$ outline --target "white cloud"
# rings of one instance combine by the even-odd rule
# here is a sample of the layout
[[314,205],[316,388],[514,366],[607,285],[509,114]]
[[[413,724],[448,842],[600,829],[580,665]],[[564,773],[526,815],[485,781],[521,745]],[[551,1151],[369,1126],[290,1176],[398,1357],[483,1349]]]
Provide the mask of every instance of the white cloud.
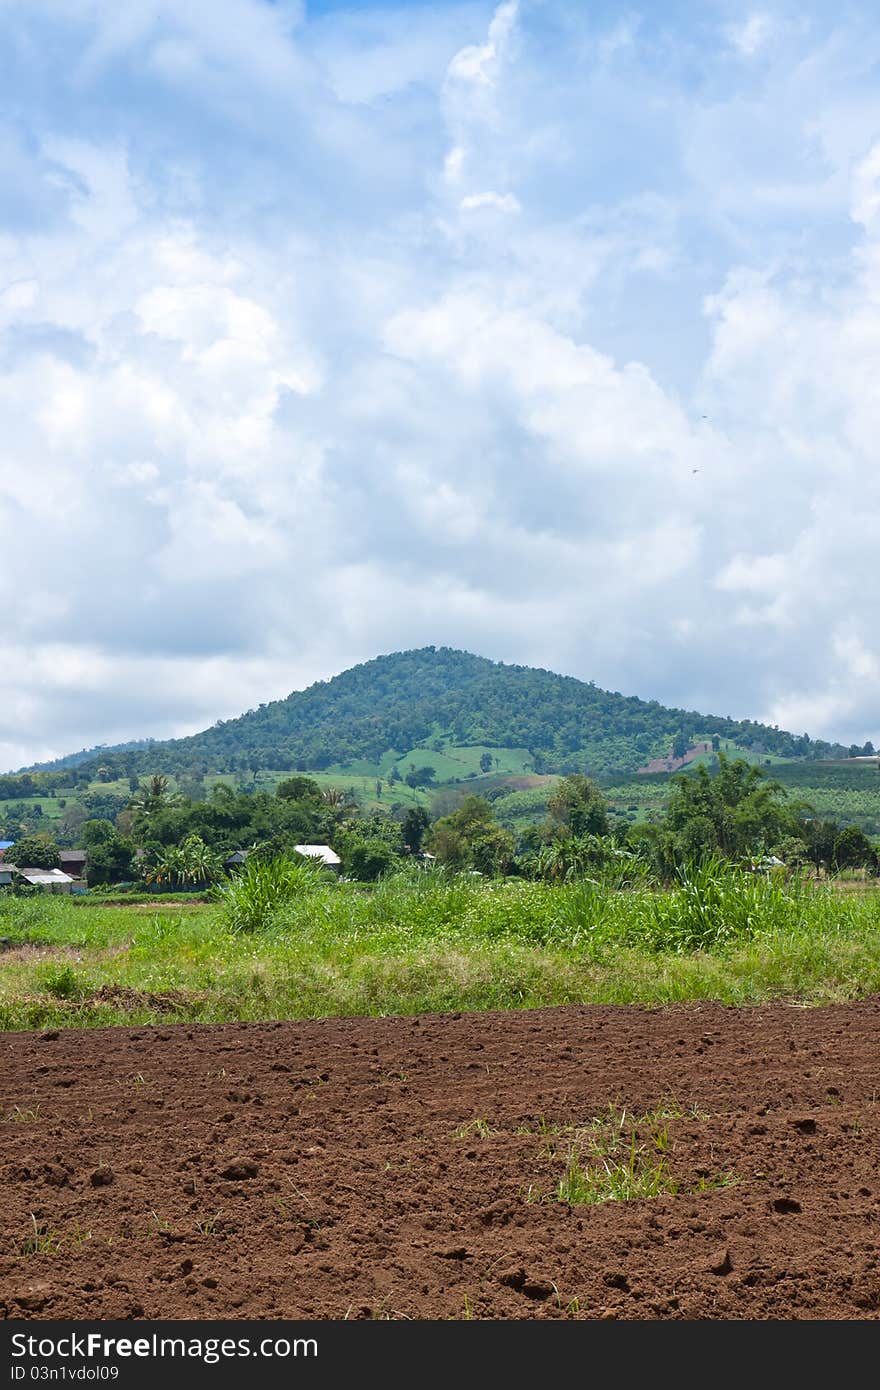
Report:
[[745,21],[727,26],[725,33],[731,45],[746,57],[751,57],[764,48],[773,35],[775,25],[772,17],[767,13],[757,12],[748,16]]
[[481,45],[468,45],[457,52],[449,63],[448,77],[452,82],[470,83],[492,86],[497,80],[499,68],[514,32],[519,7],[518,0],[504,0],[496,9],[489,27],[487,41]]
[[461,200],[461,208],[466,211],[477,210],[483,208],[489,208],[506,213],[517,213],[521,211],[521,205],[516,197],[511,194],[500,194],[494,191],[488,191],[469,195]]
[[608,28],[588,7],[463,4],[438,10],[393,6],[311,20],[300,8],[237,0],[172,7],[166,0],[81,0],[61,24],[51,0],[13,1],[3,11],[17,44],[0,147],[0,172],[20,196],[0,205],[0,582],[11,603],[0,650],[6,765],[99,742],[192,730],[384,651],[440,642],[566,671],[615,689],[855,741],[880,743],[880,613],[877,583],[880,316],[876,61],[880,44],[868,10],[786,26],[782,7],[737,11],[724,50],[681,21],[670,49],[652,16]]

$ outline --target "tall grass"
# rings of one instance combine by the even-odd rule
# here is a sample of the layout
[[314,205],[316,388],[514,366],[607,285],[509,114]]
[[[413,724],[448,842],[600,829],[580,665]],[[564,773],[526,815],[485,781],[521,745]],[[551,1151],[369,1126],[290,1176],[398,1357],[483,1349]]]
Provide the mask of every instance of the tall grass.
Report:
[[670,889],[621,888],[618,880],[599,877],[554,885],[515,880],[493,881],[412,866],[371,886],[331,881],[310,865],[249,862],[240,876],[221,888],[212,904],[150,904],[108,907],[56,898],[0,899],[0,936],[27,949],[0,953],[0,1028],[198,1018],[208,1020],[525,1007],[574,1002],[661,1003],[706,998],[742,1004],[777,997],[832,1001],[880,991],[880,892],[846,894],[799,880],[781,881],[714,862],[688,870]]
[[291,858],[280,856],[269,861],[254,855],[246,860],[242,868],[233,878],[216,886],[212,891],[231,929],[237,932],[252,933],[269,927],[280,907],[298,897],[308,897],[317,891],[323,878],[322,870],[307,862],[294,862]]

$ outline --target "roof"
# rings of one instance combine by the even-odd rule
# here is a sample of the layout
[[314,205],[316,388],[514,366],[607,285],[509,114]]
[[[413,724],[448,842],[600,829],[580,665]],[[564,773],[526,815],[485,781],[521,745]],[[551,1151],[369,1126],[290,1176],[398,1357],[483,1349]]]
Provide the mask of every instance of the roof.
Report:
[[341,864],[341,860],[328,845],[295,845],[294,850],[299,854],[306,857],[320,858],[325,866],[337,866]]
[[5,850],[12,847],[15,842],[10,840],[0,840],[0,851]]
[[224,865],[233,864],[240,864],[244,862],[250,854],[251,850],[237,850],[226,857],[223,861]]
[[69,883],[73,881],[71,876],[58,869],[32,868],[13,866],[5,866],[10,868],[14,867],[16,872],[28,882],[34,884],[46,884]]
[[83,849],[74,849],[72,850],[60,850],[59,855],[63,865],[64,862],[84,862],[87,856],[87,851]]

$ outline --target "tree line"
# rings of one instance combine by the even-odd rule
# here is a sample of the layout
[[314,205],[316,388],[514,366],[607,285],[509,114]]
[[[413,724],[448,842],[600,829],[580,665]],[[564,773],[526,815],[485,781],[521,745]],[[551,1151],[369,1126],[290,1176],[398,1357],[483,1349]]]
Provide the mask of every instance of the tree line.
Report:
[[[610,864],[638,861],[662,881],[669,881],[681,867],[713,856],[765,866],[774,859],[791,868],[806,866],[832,871],[855,867],[880,872],[878,849],[860,829],[815,816],[807,803],[789,798],[786,788],[756,765],[718,753],[717,769],[676,776],[664,817],[656,824],[633,824],[612,814],[598,784],[580,773],[562,778],[547,803],[546,818],[516,834],[498,823],[492,803],[479,795],[461,796],[433,817],[424,809],[393,804],[387,811],[365,810],[338,788],[323,789],[304,773],[282,780],[274,793],[242,794],[226,784],[217,784],[207,799],[195,801],[172,789],[161,773],[138,785],[114,819],[94,817],[82,823],[81,842],[86,851],[86,878],[91,887],[134,880],[159,886],[202,885],[224,877],[224,861],[237,850],[269,859],[293,856],[297,844],[327,844],[339,855],[346,877],[372,882],[414,856],[426,856],[451,870],[554,880],[591,872]],[[49,834],[37,833],[16,841],[11,857],[20,867],[58,867],[59,847]]]

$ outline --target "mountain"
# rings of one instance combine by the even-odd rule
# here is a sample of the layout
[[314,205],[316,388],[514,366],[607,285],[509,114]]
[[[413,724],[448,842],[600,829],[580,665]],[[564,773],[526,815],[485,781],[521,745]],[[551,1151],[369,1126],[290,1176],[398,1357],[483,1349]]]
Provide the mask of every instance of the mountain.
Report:
[[306,771],[334,768],[387,769],[394,760],[414,754],[427,763],[445,750],[473,748],[522,750],[526,767],[534,773],[633,771],[652,759],[713,735],[752,753],[797,758],[846,756],[849,750],[755,723],[705,715],[607,691],[589,683],[541,669],[501,663],[449,648],[428,647],[376,657],[339,675],[185,738],[105,748],[41,767],[58,767],[77,758],[80,774],[101,768],[103,778],[157,773],[228,772],[256,767]]

